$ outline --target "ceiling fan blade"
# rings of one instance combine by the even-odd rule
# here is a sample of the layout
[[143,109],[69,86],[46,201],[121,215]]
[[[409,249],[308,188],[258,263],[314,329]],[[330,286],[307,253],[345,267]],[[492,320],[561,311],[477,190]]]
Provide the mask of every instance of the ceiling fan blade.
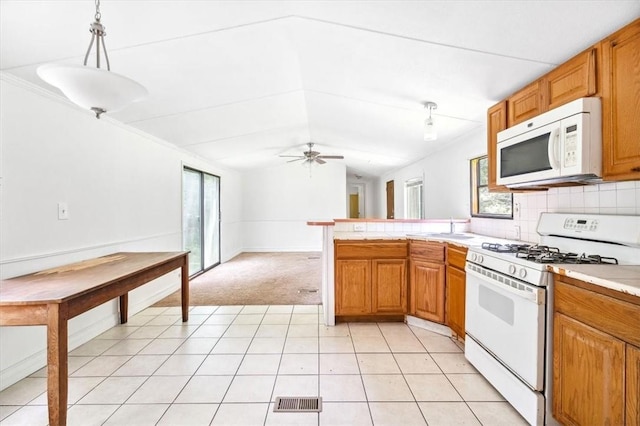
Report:
[[340,155],[320,155],[315,158],[330,159],[344,159],[344,156]]
[[327,162],[318,157],[316,157],[315,160],[318,164],[324,164]]
[[300,157],[296,158],[292,160],[287,161],[287,163],[295,162],[297,161],[306,160],[306,158],[304,157]]
[[283,157],[300,158],[305,158],[305,156],[297,155],[279,155],[279,157]]

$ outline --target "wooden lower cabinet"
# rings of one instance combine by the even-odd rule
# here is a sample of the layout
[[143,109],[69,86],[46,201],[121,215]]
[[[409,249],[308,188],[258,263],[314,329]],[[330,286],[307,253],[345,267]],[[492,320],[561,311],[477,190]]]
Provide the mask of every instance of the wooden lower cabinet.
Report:
[[625,343],[622,341],[562,314],[556,313],[554,317],[554,353],[553,414],[556,419],[566,425],[582,425],[597,424],[624,425],[624,373]]
[[556,274],[554,279],[553,370],[553,393],[552,398],[553,416],[564,425],[615,425],[640,426],[640,321],[633,321],[640,317],[640,298],[600,287]]
[[466,285],[466,273],[458,268],[447,266],[446,275],[446,323],[456,335],[463,339],[465,336],[465,307]]
[[371,309],[373,313],[407,313],[407,281],[406,277],[407,263],[407,259],[373,259],[371,266],[372,275],[371,288],[372,290]]
[[412,314],[420,318],[440,323],[444,323],[445,319],[445,264],[435,263],[419,260],[411,260],[411,268],[410,272],[411,276],[410,284],[411,300],[411,306],[410,310]]
[[407,241],[397,242],[336,240],[335,245],[335,316],[401,315],[407,313]]
[[631,345],[627,345],[626,358],[626,425],[640,426],[640,348]]
[[336,314],[345,315],[359,315],[371,313],[371,260],[357,260],[337,260],[335,264],[336,283],[335,290],[335,305]]

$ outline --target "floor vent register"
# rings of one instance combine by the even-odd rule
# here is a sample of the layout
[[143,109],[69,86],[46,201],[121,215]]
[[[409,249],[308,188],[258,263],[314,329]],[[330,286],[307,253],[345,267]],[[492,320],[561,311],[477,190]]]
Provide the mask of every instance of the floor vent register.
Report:
[[274,412],[322,412],[322,397],[277,397],[274,406]]

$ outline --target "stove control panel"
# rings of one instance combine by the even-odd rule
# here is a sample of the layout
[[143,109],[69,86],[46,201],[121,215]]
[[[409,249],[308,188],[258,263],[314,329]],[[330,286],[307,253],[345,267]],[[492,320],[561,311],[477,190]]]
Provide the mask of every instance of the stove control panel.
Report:
[[564,229],[578,231],[586,231],[595,232],[598,228],[598,219],[591,219],[571,218],[565,218],[564,225]]

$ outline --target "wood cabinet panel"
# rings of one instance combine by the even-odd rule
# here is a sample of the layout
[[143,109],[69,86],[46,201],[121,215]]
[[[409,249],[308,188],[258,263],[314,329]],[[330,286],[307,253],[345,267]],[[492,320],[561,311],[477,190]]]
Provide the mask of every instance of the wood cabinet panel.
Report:
[[632,318],[640,318],[640,306],[626,301],[620,300],[577,287],[567,283],[563,282],[563,277],[556,276],[554,287],[554,309],[582,322],[635,345],[640,347],[640,321],[628,321]]
[[446,270],[446,322],[453,332],[457,334],[461,338],[465,338],[465,307],[466,285],[466,274],[464,271],[449,265]]
[[335,305],[336,315],[359,315],[366,314],[371,312],[371,260],[337,260],[335,263],[336,273],[335,298]]
[[417,259],[417,258],[434,262],[445,262],[445,257],[446,247],[445,243],[435,242],[430,241],[410,240],[410,255],[412,259]]
[[603,125],[603,178],[610,180],[625,180],[640,179],[640,100],[640,18],[605,40],[601,43],[602,55],[602,76],[603,80],[602,91]]
[[487,115],[487,145],[488,167],[488,187],[491,192],[509,192],[508,188],[504,186],[496,184],[497,176],[497,133],[507,128],[507,101],[503,101],[489,108]]
[[444,323],[445,309],[445,265],[443,264],[411,259],[410,264],[411,284],[410,288],[411,294],[411,313],[421,318],[435,322]]
[[548,109],[552,109],[579,98],[591,96],[596,93],[596,49],[592,48],[578,55],[559,66],[545,76],[543,83],[546,89],[546,97],[548,101]]
[[626,356],[626,425],[631,426],[640,426],[640,348],[629,345],[627,345]]
[[591,424],[603,424],[620,425],[624,424],[624,371],[625,343],[609,335],[560,313],[554,313],[553,404],[553,416],[564,424],[586,425]]
[[534,117],[545,111],[546,107],[544,96],[543,84],[542,80],[538,80],[517,92],[507,99],[507,125],[510,127]]
[[468,249],[450,244],[447,244],[447,265],[452,266],[464,271]]
[[394,313],[403,314],[407,312],[407,281],[406,279],[407,259],[373,259],[371,264],[372,274],[372,311],[375,313]]
[[360,241],[343,241],[336,242],[335,249],[335,256],[339,259],[350,259],[393,258],[407,258],[407,243],[404,241],[400,242],[382,241],[368,241],[364,242]]

